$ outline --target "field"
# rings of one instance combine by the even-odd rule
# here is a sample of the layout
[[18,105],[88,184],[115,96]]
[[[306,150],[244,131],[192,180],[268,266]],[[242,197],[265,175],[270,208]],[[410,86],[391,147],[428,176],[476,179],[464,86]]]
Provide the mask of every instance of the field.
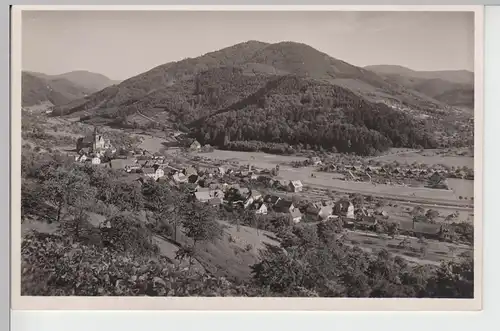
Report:
[[460,197],[461,196],[465,198],[469,199],[474,196],[474,181],[471,180],[457,179],[450,178],[446,181],[448,181],[448,186],[454,191],[456,196]]
[[261,152],[242,152],[236,151],[214,150],[213,152],[207,153],[203,153],[203,156],[208,158],[220,160],[237,161],[243,164],[251,164],[256,167],[263,168],[274,168],[277,164],[288,163],[295,161],[303,161],[307,159],[303,157],[286,156],[269,154]]
[[386,162],[392,162],[396,161],[400,163],[404,163],[411,164],[415,162],[424,164],[429,165],[434,165],[441,164],[445,165],[449,167],[461,167],[465,166],[470,168],[474,168],[474,158],[469,156],[448,156],[438,155],[433,151],[428,150],[423,152],[420,152],[415,150],[411,151],[399,150],[394,150],[389,154],[380,156],[372,159],[379,161]]

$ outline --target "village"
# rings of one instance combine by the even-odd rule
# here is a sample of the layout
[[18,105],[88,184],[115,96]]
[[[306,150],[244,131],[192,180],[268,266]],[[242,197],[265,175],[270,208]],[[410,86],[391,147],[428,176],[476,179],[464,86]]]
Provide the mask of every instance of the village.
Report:
[[[177,135],[178,143],[185,157],[183,162],[173,161],[174,157],[145,150],[130,151],[124,155],[117,155],[117,149],[95,128],[93,134],[77,139],[75,161],[126,172],[131,181],[144,182],[148,180],[164,182],[173,187],[185,187],[192,198],[216,208],[231,210],[252,211],[257,217],[271,213],[286,215],[292,224],[302,223],[314,224],[331,220],[340,219],[344,227],[352,231],[362,231],[404,235],[417,238],[425,238],[448,242],[456,241],[457,237],[449,224],[434,221],[434,211],[430,208],[417,212],[417,207],[408,210],[409,218],[392,217],[383,205],[383,199],[375,197],[366,198],[359,194],[341,194],[334,197],[325,196],[314,198],[307,194],[311,190],[299,180],[283,180],[279,178],[280,168],[279,164],[271,169],[259,168],[249,164],[245,165],[228,162],[211,162],[208,158],[200,157],[203,146],[196,140]],[[336,170],[346,174],[345,180],[361,181],[368,180],[377,186],[377,179],[390,174],[394,178],[408,178],[422,176],[427,182],[427,187],[441,189],[446,188],[447,173],[443,170],[431,172],[425,169],[420,170],[399,168],[389,169],[381,166],[339,165]],[[315,166],[321,171],[326,166],[319,157],[311,157],[303,164]],[[452,220],[452,213],[446,220]]]

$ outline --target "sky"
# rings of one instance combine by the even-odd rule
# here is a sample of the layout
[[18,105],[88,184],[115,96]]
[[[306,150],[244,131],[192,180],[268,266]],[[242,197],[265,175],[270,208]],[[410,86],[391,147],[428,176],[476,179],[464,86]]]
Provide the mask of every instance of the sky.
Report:
[[58,74],[75,70],[85,70],[103,74],[112,79],[121,80],[134,76],[162,64],[200,55],[249,40],[268,42],[293,41],[307,44],[333,57],[357,66],[383,64],[400,65],[416,70],[474,70],[474,14],[469,12],[287,12],[209,11],[205,12],[139,11],[24,11],[22,18],[22,66],[24,70],[53,74]]

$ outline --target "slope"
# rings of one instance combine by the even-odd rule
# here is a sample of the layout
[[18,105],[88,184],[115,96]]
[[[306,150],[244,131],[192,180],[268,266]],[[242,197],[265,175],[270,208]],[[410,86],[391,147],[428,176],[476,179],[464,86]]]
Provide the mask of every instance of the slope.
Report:
[[73,100],[85,97],[91,91],[76,85],[70,81],[63,78],[49,80],[23,71],[22,76],[22,106],[25,107],[33,106],[42,103],[50,103],[53,105],[63,105]]
[[285,143],[291,145],[310,145],[311,147],[330,150],[333,148],[342,152],[354,152],[358,154],[369,155],[385,150],[391,146],[400,147],[415,147],[432,148],[437,146],[424,122],[415,119],[409,115],[380,103],[372,103],[344,88],[294,75],[271,78],[260,89],[235,103],[190,123],[193,133],[202,143],[226,147],[237,145],[243,146],[250,141],[264,143]]
[[69,81],[75,85],[80,87],[91,93],[97,92],[107,87],[120,83],[120,81],[112,80],[104,75],[87,71],[81,70],[76,70],[78,71],[73,71],[56,75],[50,75],[42,73],[36,72],[28,72],[28,73],[41,78],[51,81],[63,79]]
[[273,44],[269,44],[256,41],[250,41],[239,44],[195,58],[190,58],[175,62],[168,63],[154,68],[149,71],[126,80],[116,86],[112,86],[96,93],[84,100],[80,100],[62,110],[66,114],[80,110],[113,109],[125,105],[140,104],[140,100],[147,96],[150,100],[152,95],[163,95],[168,92],[156,92],[170,89],[181,81],[192,79],[197,73],[222,66],[242,67],[247,74],[282,75],[291,74],[314,79],[345,87],[360,95],[373,101],[382,101],[389,100],[396,103],[402,103],[417,109],[433,109],[445,107],[440,102],[413,90],[403,87],[396,83],[371,71],[351,65],[345,62],[333,58],[307,45],[293,42],[284,42]]
[[441,102],[445,103],[451,106],[458,106],[473,109],[474,105],[474,74],[467,71],[416,71],[403,67],[382,65],[384,66],[370,66],[366,68],[385,76],[389,80],[406,87],[419,92]]
[[474,84],[474,73],[466,70],[455,70],[433,71],[418,71],[407,68],[402,66],[392,65],[372,65],[364,67],[366,69],[383,75],[392,74],[409,77],[425,79],[440,79],[459,84]]

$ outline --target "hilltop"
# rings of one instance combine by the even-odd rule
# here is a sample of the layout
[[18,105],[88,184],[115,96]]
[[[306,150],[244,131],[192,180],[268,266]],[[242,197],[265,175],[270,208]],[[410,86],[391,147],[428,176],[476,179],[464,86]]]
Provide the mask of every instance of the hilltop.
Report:
[[248,73],[274,75],[283,75],[292,74],[345,87],[362,96],[376,102],[386,100],[407,104],[417,108],[443,108],[443,104],[416,91],[412,91],[404,88],[371,71],[351,65],[345,62],[331,57],[307,45],[293,42],[283,42],[271,44],[254,41],[250,41],[205,54],[196,58],[189,58],[176,62],[170,62],[128,79],[117,85],[109,87],[87,99],[73,105],[67,109],[69,112],[84,109],[88,110],[115,107],[136,101],[160,90],[164,90],[181,81],[191,79],[197,74],[206,70],[226,66],[244,67]]
[[395,83],[417,91],[429,97],[452,106],[464,107],[473,109],[474,105],[474,73],[465,70],[447,71],[416,71],[405,67],[392,65],[377,65],[364,67],[367,69],[384,76]]
[[76,99],[84,97],[93,92],[89,90],[76,85],[67,79],[61,78],[51,80],[26,72],[22,72],[22,107],[28,107],[43,103],[49,103],[53,105],[62,105]]
[[[256,140],[266,143],[306,144],[319,148],[331,148],[368,154],[386,149],[391,146],[428,148],[437,145],[427,132],[437,132],[436,123],[432,129],[421,115],[431,116],[438,121],[450,106],[398,81],[331,57],[305,44],[286,42],[271,44],[254,41],[249,41],[200,56],[164,64],[86,97],[55,109],[55,114],[68,114],[77,112],[92,117],[91,121],[99,121],[114,125],[135,127],[144,121],[149,121],[157,127],[171,126],[189,128],[192,134],[205,143],[223,145],[228,142]],[[224,137],[209,127],[212,121],[226,122],[233,132]],[[253,129],[243,127],[240,120],[225,121],[233,116],[251,122]],[[382,114],[385,122],[375,121]],[[450,91],[441,89],[435,96]],[[267,124],[267,128],[254,126]],[[329,121],[323,124],[318,118]],[[442,99],[454,97],[449,94]],[[263,123],[252,122],[258,119]],[[322,133],[315,128],[322,128]]]
[[57,75],[48,75],[43,73],[33,72],[22,72],[22,90],[23,106],[27,107],[42,103],[50,103],[53,105],[63,105],[101,90],[109,86],[119,83],[118,81],[114,81],[103,75],[86,71],[74,71]]

